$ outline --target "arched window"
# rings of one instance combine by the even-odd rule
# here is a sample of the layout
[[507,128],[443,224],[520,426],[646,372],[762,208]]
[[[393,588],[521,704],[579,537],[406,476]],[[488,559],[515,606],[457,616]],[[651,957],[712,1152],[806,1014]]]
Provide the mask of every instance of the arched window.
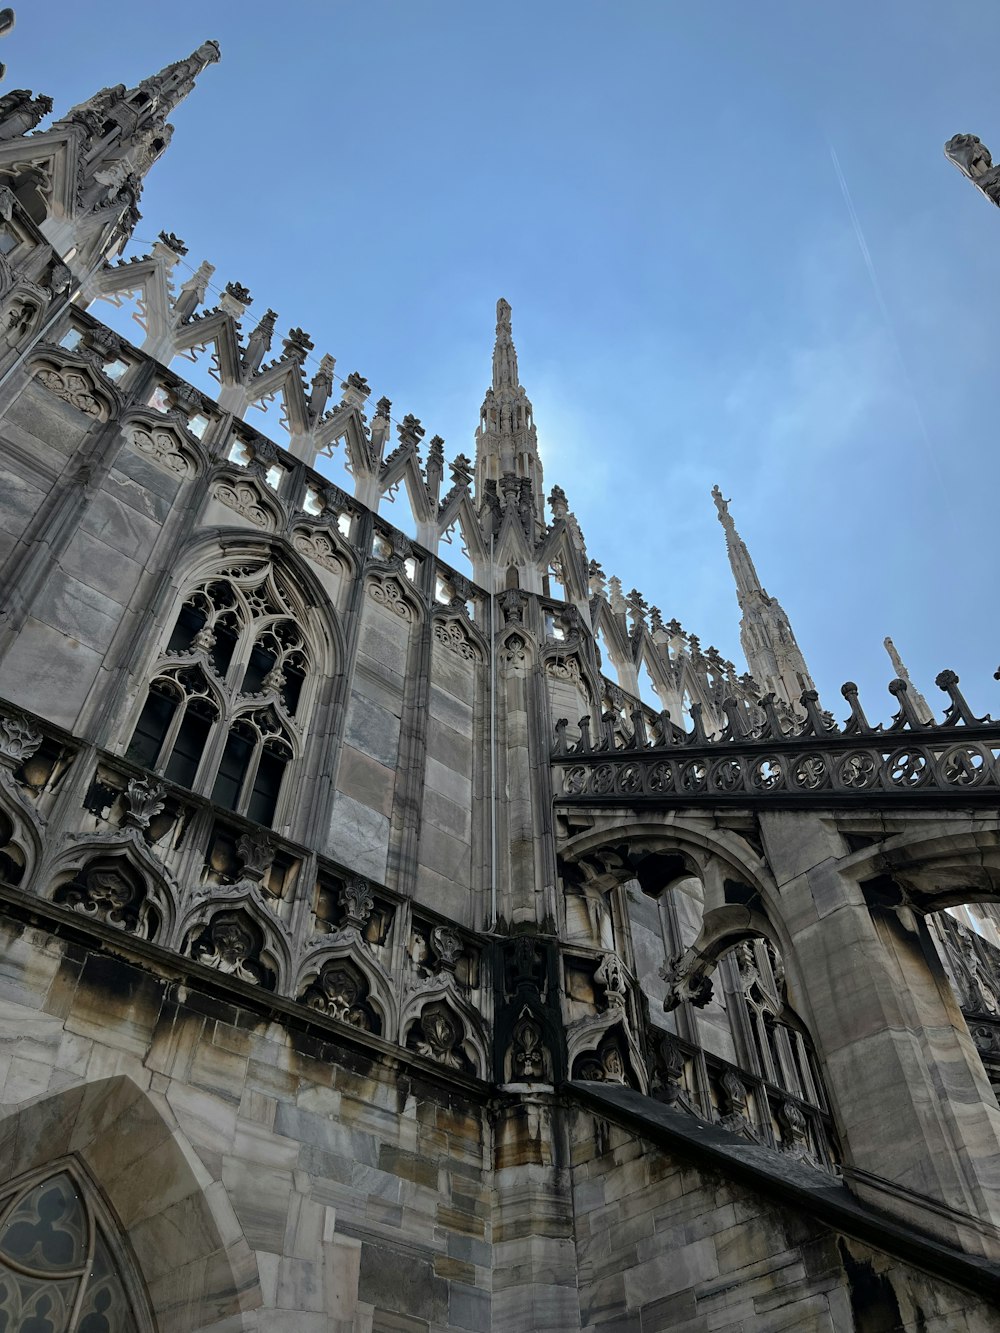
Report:
[[263,824],[273,823],[287,766],[299,750],[312,695],[310,676],[312,656],[303,626],[306,611],[285,580],[265,560],[232,567],[192,588],[183,601],[164,651],[154,668],[147,696],[125,756],[179,784],[209,794],[215,802]]
[[114,1231],[113,1223],[75,1173],[65,1166],[46,1174],[33,1173],[7,1192],[0,1205],[0,1333],[31,1329],[41,1333],[146,1333],[152,1326],[142,1285]]

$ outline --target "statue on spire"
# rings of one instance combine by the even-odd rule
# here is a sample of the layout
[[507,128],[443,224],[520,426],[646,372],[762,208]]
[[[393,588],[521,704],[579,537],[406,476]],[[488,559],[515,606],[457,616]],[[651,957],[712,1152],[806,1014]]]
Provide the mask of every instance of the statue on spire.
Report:
[[517,358],[512,337],[512,308],[504,298],[500,298],[497,303],[496,341],[493,356],[493,388],[495,393],[506,387],[519,388]]
[[723,498],[721,490],[717,483],[712,488],[712,496],[717,508],[720,521],[725,524],[727,520],[732,523],[728,508],[730,501]]

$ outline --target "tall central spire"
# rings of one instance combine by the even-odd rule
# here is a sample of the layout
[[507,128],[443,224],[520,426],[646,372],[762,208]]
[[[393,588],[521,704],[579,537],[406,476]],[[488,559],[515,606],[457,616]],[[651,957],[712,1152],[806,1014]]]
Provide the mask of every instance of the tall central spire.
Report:
[[496,339],[493,354],[491,387],[487,389],[476,434],[476,460],[475,481],[477,501],[482,505],[490,492],[496,494],[503,509],[512,500],[522,512],[531,509],[536,525],[543,520],[543,478],[531,403],[519,381],[517,358],[512,336],[511,305],[502,297],[497,303]]

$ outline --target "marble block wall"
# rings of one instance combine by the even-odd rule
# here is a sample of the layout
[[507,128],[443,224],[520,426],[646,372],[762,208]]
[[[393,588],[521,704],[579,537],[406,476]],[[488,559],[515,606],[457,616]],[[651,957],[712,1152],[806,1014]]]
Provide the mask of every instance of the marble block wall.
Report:
[[73,1153],[108,1199],[127,1236],[151,1296],[160,1333],[260,1328],[272,1333],[424,1333],[431,1329],[482,1333],[491,1326],[491,1189],[488,1130],[481,1098],[460,1096],[391,1063],[343,1050],[114,958],[5,922],[0,937],[0,1169],[3,1181]]
[[590,1333],[834,1333],[903,1330],[914,1333],[998,1333],[1000,1316],[992,1305],[956,1286],[951,1287],[798,1211],[776,1205],[728,1178],[654,1147],[634,1133],[580,1109],[571,1115],[573,1198],[582,1330]]

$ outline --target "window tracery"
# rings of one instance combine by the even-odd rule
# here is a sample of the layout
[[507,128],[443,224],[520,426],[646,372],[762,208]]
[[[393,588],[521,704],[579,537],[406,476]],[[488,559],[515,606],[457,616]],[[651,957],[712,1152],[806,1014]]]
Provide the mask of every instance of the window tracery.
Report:
[[[783,961],[772,941],[756,934],[734,942],[720,955],[713,975],[701,993],[686,993],[670,1010],[669,1029],[651,1026],[648,1038],[652,1059],[654,1096],[716,1121],[730,1131],[815,1164],[835,1162],[838,1155],[819,1066],[804,1025],[787,1003]],[[669,960],[676,964],[698,938],[703,918],[703,887],[698,877],[689,875],[672,882],[669,891],[658,894],[660,934]],[[662,1008],[662,991],[649,976],[643,981],[657,1012]],[[668,964],[659,974],[670,990],[672,966]]]
[[197,584],[185,595],[164,651],[154,667],[148,693],[125,756],[181,785],[208,793],[216,803],[268,825],[274,820],[287,767],[299,750],[312,692],[309,688],[313,654],[303,627],[304,613],[288,586],[268,561],[253,561],[230,568]]
[[99,1218],[86,1192],[68,1169],[62,1168],[39,1179],[37,1173],[7,1194],[0,1206],[0,1333],[31,1329],[33,1333],[139,1333],[150,1328],[148,1318],[137,1310],[135,1299],[136,1278],[123,1280],[124,1262],[105,1223]]

